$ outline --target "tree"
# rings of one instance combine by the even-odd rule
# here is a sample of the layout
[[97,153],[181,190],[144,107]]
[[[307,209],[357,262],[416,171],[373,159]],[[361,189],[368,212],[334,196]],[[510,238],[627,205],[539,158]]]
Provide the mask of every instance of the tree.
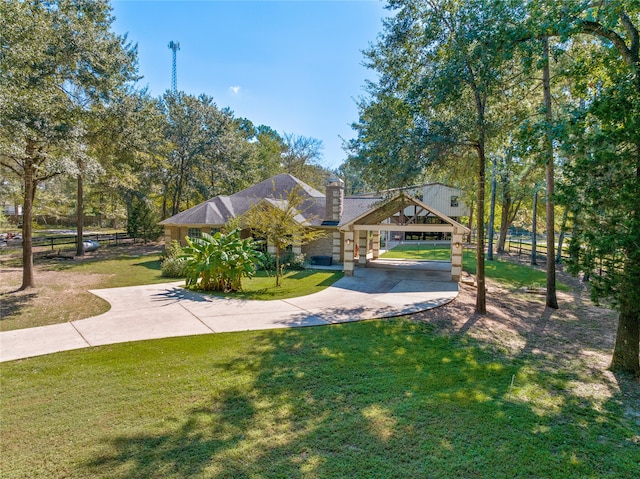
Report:
[[544,108],[546,124],[544,139],[545,161],[546,204],[546,305],[551,308],[558,309],[558,304],[556,292],[556,274],[554,257],[555,235],[554,193],[555,189],[554,166],[555,161],[554,154],[552,126],[553,121],[550,71],[549,38],[544,38],[543,43],[543,88]]
[[298,186],[277,199],[266,199],[256,202],[241,218],[242,226],[252,231],[254,236],[263,240],[275,248],[276,276],[276,286],[281,286],[282,272],[280,265],[280,256],[288,246],[301,246],[326,235],[323,231],[312,229],[309,223],[310,217],[305,214],[313,205]]
[[0,28],[2,32],[0,50],[0,116],[2,123],[0,134],[0,162],[24,181],[23,221],[23,280],[21,289],[34,287],[32,248],[32,226],[33,204],[38,185],[55,176],[67,172],[77,172],[78,161],[88,161],[85,151],[84,105],[86,100],[107,100],[110,92],[127,82],[135,79],[136,61],[136,49],[125,42],[126,38],[115,35],[109,30],[113,20],[107,1],[80,2],[69,0],[55,0],[47,2],[27,2],[3,1],[0,5]]
[[[484,259],[485,172],[487,151],[492,131],[497,129],[501,119],[490,106],[498,98],[499,86],[504,84],[510,53],[505,51],[504,45],[509,43],[510,27],[522,14],[520,3],[471,1],[461,3],[441,0],[396,0],[388,3],[399,12],[385,24],[385,33],[377,44],[366,52],[370,67],[380,74],[379,83],[371,85],[372,99],[361,111],[357,142],[354,149],[361,151],[361,156],[385,150],[379,145],[400,144],[402,156],[393,154],[378,155],[375,164],[381,175],[405,178],[423,170],[425,164],[445,156],[465,157],[465,150],[474,152],[477,189],[477,287],[476,312],[484,314],[486,310]],[[403,142],[388,143],[380,126],[385,119],[402,132]],[[391,109],[381,107],[386,103],[395,106]]]
[[127,233],[135,238],[142,238],[144,242],[157,240],[162,232],[162,228],[158,224],[160,220],[151,205],[149,200],[141,196],[133,196],[129,204],[127,227]]
[[[640,115],[640,6],[638,2],[566,0],[562,2],[531,2],[529,6],[532,33],[538,37],[553,36],[576,44],[576,51],[588,49],[597,55],[581,58],[582,68],[590,70],[591,78],[580,76],[574,90],[585,99],[585,108],[576,109],[570,144],[563,145],[570,150],[579,149],[583,153],[568,165],[568,180],[574,191],[573,199],[582,206],[571,244],[574,261],[573,269],[591,273],[596,259],[611,263],[605,275],[597,278],[592,274],[591,291],[595,298],[612,300],[619,313],[618,326],[611,367],[615,370],[627,371],[640,376],[640,293],[636,283],[640,273]],[[600,49],[593,50],[594,42],[580,42],[583,35],[600,40]]]
[[183,209],[183,205],[193,205],[218,194],[225,194],[242,189],[252,183],[256,178],[255,162],[257,158],[249,140],[252,134],[246,120],[236,119],[230,109],[219,109],[211,97],[203,94],[197,97],[180,92],[164,94],[162,104],[166,120],[164,132],[170,144],[162,179],[163,187],[163,216],[170,208],[171,214],[176,214]]
[[322,157],[323,145],[321,141],[315,138],[302,136],[289,133],[285,133],[282,137],[282,143],[281,164],[282,172],[290,174],[308,184],[317,188],[321,188],[332,172],[319,164]]

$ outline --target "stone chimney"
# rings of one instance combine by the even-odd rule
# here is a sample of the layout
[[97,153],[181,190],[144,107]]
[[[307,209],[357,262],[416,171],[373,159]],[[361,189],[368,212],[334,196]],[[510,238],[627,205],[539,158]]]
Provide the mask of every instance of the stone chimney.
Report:
[[332,222],[339,222],[343,212],[344,188],[344,183],[340,178],[332,177],[326,180],[326,203],[325,220]]

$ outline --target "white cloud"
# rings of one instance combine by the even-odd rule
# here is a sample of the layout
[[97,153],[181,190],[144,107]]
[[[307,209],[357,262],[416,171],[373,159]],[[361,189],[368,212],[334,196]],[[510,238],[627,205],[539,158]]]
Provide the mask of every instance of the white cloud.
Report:
[[228,89],[234,94],[238,94],[240,91],[240,86],[232,86]]

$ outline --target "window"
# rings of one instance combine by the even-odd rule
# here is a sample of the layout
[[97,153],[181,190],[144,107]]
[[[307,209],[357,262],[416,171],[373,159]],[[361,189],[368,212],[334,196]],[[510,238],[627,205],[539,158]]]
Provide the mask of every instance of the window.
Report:
[[450,206],[453,207],[458,207],[459,205],[458,196],[451,196],[450,201]]
[[201,229],[199,228],[189,228],[188,230],[188,234],[189,238],[193,239],[194,238],[201,238]]

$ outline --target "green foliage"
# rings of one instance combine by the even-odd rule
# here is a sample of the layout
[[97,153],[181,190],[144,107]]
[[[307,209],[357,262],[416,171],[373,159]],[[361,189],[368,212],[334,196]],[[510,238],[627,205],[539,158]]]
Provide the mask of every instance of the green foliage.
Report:
[[255,236],[265,240],[267,244],[275,247],[275,261],[276,285],[280,284],[283,269],[280,264],[281,254],[289,246],[300,246],[324,236],[325,232],[311,228],[308,223],[311,219],[310,215],[306,214],[314,205],[313,200],[305,196],[300,188],[296,187],[277,200],[263,200],[253,205],[242,217],[242,222],[244,226],[252,231]]
[[263,254],[256,249],[257,243],[251,238],[241,239],[239,229],[226,234],[218,232],[213,235],[202,233],[202,238],[192,238],[186,237],[187,245],[183,250],[185,259],[187,263],[187,276],[186,285],[191,288],[207,291],[240,291],[242,288],[241,279],[254,277],[258,265],[263,259]]
[[[305,261],[305,255],[293,253],[292,251],[288,251],[281,255],[278,263],[282,274],[285,270],[296,271],[306,270]],[[276,271],[276,259],[274,254],[266,253],[264,262],[261,269],[265,271],[274,272]]]
[[187,274],[186,260],[183,256],[183,249],[178,241],[173,240],[170,244],[164,251],[161,260],[161,264],[162,276],[172,278],[184,278]]
[[250,142],[246,123],[235,118],[231,109],[217,107],[212,97],[204,94],[195,96],[180,92],[164,94],[161,104],[165,116],[164,134],[169,143],[165,167],[160,181],[164,184],[164,201],[170,208],[171,214],[176,214],[182,210],[184,203],[188,200],[190,204],[198,203],[219,194],[229,194],[249,186],[257,178],[256,151],[257,147]]
[[91,1],[54,0],[45,2],[1,1],[0,6],[0,50],[0,116],[2,123],[0,130],[0,164],[24,181],[23,202],[23,243],[24,257],[22,289],[34,287],[31,242],[31,223],[33,216],[33,201],[40,184],[57,175],[65,173],[76,176],[95,160],[87,149],[95,104],[109,103],[114,92],[125,90],[136,78],[136,48],[126,43],[126,38],[113,34],[110,30],[113,19],[108,1],[104,0]]
[[173,257],[164,259],[161,264],[162,276],[170,278],[184,278],[187,274],[187,263],[184,258],[180,258]]
[[159,218],[153,209],[150,203],[147,199],[134,196],[130,202],[127,226],[127,231],[129,235],[137,238],[141,238],[147,241],[154,241],[158,239],[162,232],[162,227],[158,224]]
[[175,240],[172,240],[168,247],[166,247],[162,253],[161,261],[163,261],[166,259],[181,257],[183,254],[183,249],[179,241]]

